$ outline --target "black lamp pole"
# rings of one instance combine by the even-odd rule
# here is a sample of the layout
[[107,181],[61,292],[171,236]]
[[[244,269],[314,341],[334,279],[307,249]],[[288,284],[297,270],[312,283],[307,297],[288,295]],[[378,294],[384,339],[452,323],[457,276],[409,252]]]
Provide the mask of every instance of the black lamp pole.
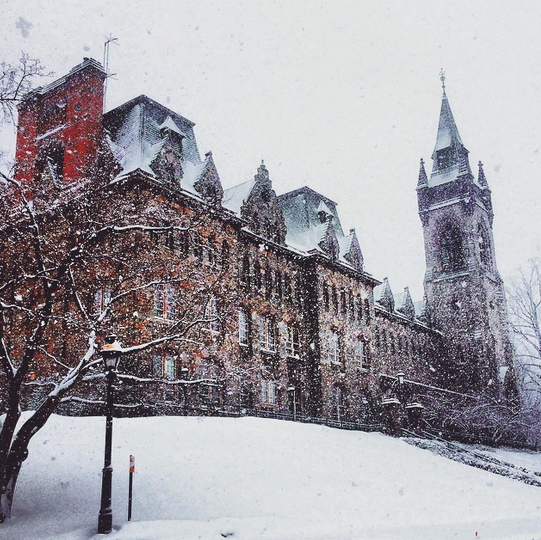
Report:
[[105,343],[101,352],[104,363],[107,386],[106,411],[106,422],[104,464],[102,475],[101,502],[98,523],[98,534],[107,534],[111,532],[113,519],[112,510],[112,441],[113,419],[113,406],[114,402],[113,385],[116,379],[116,373],[122,349],[115,335],[110,335],[105,338]]

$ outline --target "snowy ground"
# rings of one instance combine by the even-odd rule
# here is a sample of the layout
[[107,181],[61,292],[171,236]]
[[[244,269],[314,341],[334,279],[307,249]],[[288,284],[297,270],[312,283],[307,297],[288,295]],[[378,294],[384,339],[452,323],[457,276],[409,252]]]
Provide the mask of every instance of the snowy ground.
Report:
[[[232,419],[163,417],[114,420],[114,531],[107,537],[111,540],[302,540],[390,539],[395,540],[496,539],[541,540],[541,489],[451,461],[381,434],[342,431],[321,426],[251,418]],[[104,418],[69,418],[55,416],[35,437],[18,486],[13,518],[0,528],[0,539],[84,540],[104,538],[96,533],[103,449]],[[129,453],[136,455],[133,521],[126,522]],[[531,468],[541,470],[541,455],[506,452],[506,460],[527,460]]]

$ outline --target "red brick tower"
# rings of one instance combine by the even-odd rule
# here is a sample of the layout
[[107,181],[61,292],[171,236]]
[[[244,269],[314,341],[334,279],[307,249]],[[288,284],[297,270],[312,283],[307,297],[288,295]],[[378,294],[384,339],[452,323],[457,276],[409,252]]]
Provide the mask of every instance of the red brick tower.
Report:
[[85,58],[83,62],[75,67],[66,75],[44,87],[38,88],[26,96],[19,106],[19,115],[16,154],[16,177],[25,187],[30,198],[37,187],[47,179],[58,187],[84,178],[95,159],[103,139],[103,105],[105,72],[98,62],[90,58]]

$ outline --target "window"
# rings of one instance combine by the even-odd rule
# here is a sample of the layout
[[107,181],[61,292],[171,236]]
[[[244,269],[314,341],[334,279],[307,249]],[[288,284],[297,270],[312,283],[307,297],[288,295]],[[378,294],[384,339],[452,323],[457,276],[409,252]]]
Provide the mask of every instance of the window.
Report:
[[466,260],[463,243],[463,238],[460,230],[454,223],[447,223],[440,231],[441,242],[440,245],[440,254],[442,267],[443,271],[455,271],[465,268],[466,264]]
[[239,344],[244,345],[248,345],[249,343],[248,323],[245,311],[239,310],[238,315],[239,328],[238,332],[239,340]]
[[249,256],[246,252],[243,257],[241,272],[240,277],[241,282],[245,284],[248,289],[250,285],[250,261]]
[[94,299],[94,305],[95,311],[102,314],[104,310],[109,306],[111,299],[111,289],[110,285],[103,285],[96,291]]
[[276,291],[278,298],[280,298],[281,299],[283,295],[282,278],[281,272],[277,270],[275,274]]
[[389,350],[391,354],[395,354],[395,339],[393,335],[391,334],[389,334]]
[[155,286],[154,316],[168,320],[175,320],[177,315],[176,293],[172,284],[159,284]]
[[166,378],[171,379],[175,379],[176,377],[176,360],[174,357],[168,356],[165,358],[164,369],[164,374]]
[[221,264],[223,269],[227,269],[229,265],[229,254],[230,250],[227,241],[224,240],[222,243],[221,256]]
[[258,318],[259,328],[259,342],[261,350],[273,352],[276,350],[275,343],[275,337],[276,333],[275,330],[274,322],[271,318],[259,316]]
[[261,291],[262,285],[262,280],[261,269],[260,264],[256,261],[254,265],[254,286],[257,291]]
[[202,249],[202,260],[204,264],[211,267],[215,267],[217,263],[217,254],[215,242],[212,238],[209,238],[206,245]]
[[338,301],[338,296],[337,291],[335,286],[333,284],[332,289],[332,298],[333,310],[334,314],[338,314],[338,308],[339,310]]
[[478,239],[480,258],[482,264],[486,265],[490,265],[491,261],[490,245],[489,236],[486,229],[484,225],[480,224],[478,226]]
[[361,297],[359,295],[357,298],[357,317],[359,321],[362,321],[363,319],[363,301]]
[[154,375],[158,377],[165,377],[172,380],[176,378],[176,358],[171,356],[163,356],[157,355],[153,357],[153,365]]
[[274,404],[276,403],[276,385],[274,381],[264,380],[261,383],[261,403]]
[[285,298],[288,303],[291,303],[292,299],[292,293],[291,280],[289,275],[288,274],[284,274],[284,294]]
[[272,295],[273,284],[273,280],[272,273],[270,266],[267,264],[265,270],[265,295],[266,299],[270,299]]
[[59,141],[54,141],[42,149],[38,155],[36,162],[36,167],[38,174],[41,178],[46,177],[57,187],[61,187],[62,185],[64,162],[64,145]]
[[366,344],[362,339],[358,339],[354,341],[353,354],[353,361],[356,366],[362,368],[367,368],[366,355],[367,351],[366,350]]
[[296,279],[295,285],[296,299],[297,304],[299,307],[302,306],[303,298],[303,287],[302,278],[300,274],[297,274]]
[[201,259],[203,258],[203,247],[202,243],[201,236],[198,231],[194,231],[192,235],[193,247],[193,253],[196,258]]
[[341,289],[340,296],[341,311],[344,316],[348,315],[347,314],[347,310],[346,291]]
[[328,311],[329,309],[329,293],[328,288],[326,283],[323,283],[323,302],[325,310]]
[[212,296],[208,301],[205,310],[204,316],[208,323],[208,329],[214,332],[220,332],[220,324],[217,303],[216,297]]
[[286,338],[286,352],[289,356],[299,358],[299,334],[298,329],[294,326],[290,326],[288,325],[286,329],[287,333]]
[[340,363],[341,359],[340,342],[339,335],[335,331],[329,330],[327,338],[328,346],[328,361],[335,363]]
[[179,254],[184,256],[188,254],[189,248],[189,235],[187,230],[178,231],[177,238],[177,246]]
[[364,309],[364,314],[366,319],[366,323],[370,323],[371,319],[370,310],[370,303],[368,299],[364,299],[363,301]]

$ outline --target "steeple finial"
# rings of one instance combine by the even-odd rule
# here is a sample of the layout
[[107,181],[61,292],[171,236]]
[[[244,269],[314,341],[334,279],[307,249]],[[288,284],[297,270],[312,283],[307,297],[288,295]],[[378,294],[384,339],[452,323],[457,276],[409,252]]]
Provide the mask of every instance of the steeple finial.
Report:
[[446,96],[445,85],[445,73],[442,67],[440,70],[440,79],[442,83],[443,96]]
[[488,182],[487,182],[483,167],[483,164],[480,160],[478,163],[479,170],[478,173],[478,184],[482,187],[488,187]]
[[269,178],[269,173],[266,167],[263,158],[260,165],[257,170],[258,174],[256,175],[256,179],[258,177],[266,179],[268,182]]

